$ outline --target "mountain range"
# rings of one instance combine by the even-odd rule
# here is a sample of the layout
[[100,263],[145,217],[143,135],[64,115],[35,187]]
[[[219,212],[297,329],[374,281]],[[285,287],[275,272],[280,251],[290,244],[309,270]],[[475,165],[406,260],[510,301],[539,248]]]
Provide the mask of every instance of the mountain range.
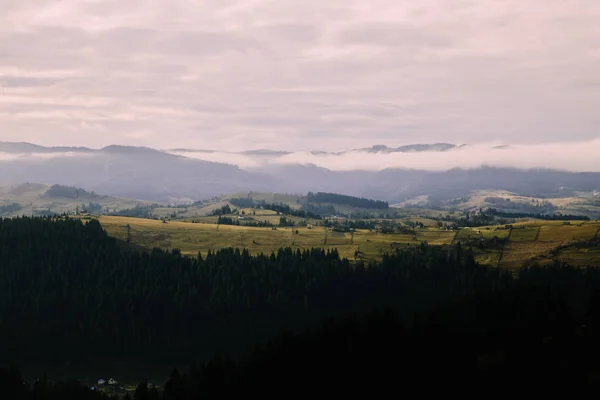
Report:
[[[571,172],[546,169],[531,169],[503,168],[484,166],[470,169],[456,168],[440,171],[431,171],[403,168],[388,168],[368,171],[364,170],[336,171],[312,164],[290,163],[268,163],[245,169],[235,165],[186,157],[186,152],[198,152],[198,150],[175,149],[167,151],[143,147],[113,145],[98,150],[82,147],[45,147],[28,143],[0,142],[0,185],[12,185],[27,182],[70,185],[114,196],[156,201],[198,200],[223,194],[245,191],[304,193],[311,191],[325,191],[372,198],[392,203],[423,195],[435,198],[450,198],[463,196],[474,190],[491,189],[504,190],[527,196],[565,196],[581,191],[600,190],[600,172]],[[351,151],[369,153],[419,152],[442,153],[462,146],[445,143],[411,145],[394,148],[380,145]],[[243,152],[244,156],[274,159],[292,154],[290,152],[267,150],[251,150]],[[341,153],[325,153],[331,155]]]
[[[318,151],[309,152],[314,155],[340,155],[347,154],[351,152],[382,153],[405,153],[414,152],[437,151],[445,151],[465,146],[465,145],[458,146],[453,144],[445,143],[436,143],[432,144],[414,144],[397,147],[389,147],[385,145],[376,145],[366,148],[361,148],[345,151],[336,152]],[[228,152],[231,154],[240,154],[249,156],[270,157],[275,157],[293,154],[293,152],[287,151],[263,149],[249,150],[238,152]],[[171,153],[222,153],[222,151],[199,149],[192,149],[181,148],[177,149],[170,149],[164,151]]]

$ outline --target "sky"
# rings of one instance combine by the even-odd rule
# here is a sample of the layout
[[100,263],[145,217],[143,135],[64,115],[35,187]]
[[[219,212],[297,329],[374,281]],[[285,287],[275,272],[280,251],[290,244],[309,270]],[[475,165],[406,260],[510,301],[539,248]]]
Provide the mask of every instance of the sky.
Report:
[[2,0],[0,19],[0,141],[26,141],[44,145],[105,146],[111,144],[140,145],[163,149],[187,148],[237,151],[264,148],[298,151],[319,150],[343,150],[380,144],[395,146],[406,144],[443,142],[476,144],[490,141],[522,145],[593,141],[600,138],[600,3],[596,0],[369,0],[219,0],[205,1],[183,0],[93,0]]

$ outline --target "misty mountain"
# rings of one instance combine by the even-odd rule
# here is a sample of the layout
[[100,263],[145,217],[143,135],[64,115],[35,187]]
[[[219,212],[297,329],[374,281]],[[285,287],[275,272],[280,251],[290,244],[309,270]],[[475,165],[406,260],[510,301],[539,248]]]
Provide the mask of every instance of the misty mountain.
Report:
[[51,153],[65,153],[69,152],[90,153],[95,151],[84,147],[72,147],[66,146],[50,147],[46,147],[24,142],[0,142],[0,153],[14,154],[33,153],[42,153],[46,154]]
[[[14,149],[29,149],[31,154],[0,162],[0,185],[11,185],[30,181],[75,186],[115,196],[160,201],[168,201],[179,197],[202,198],[228,193],[239,190],[267,190],[272,187],[274,178],[244,171],[233,165],[197,160],[174,155],[145,147],[110,146],[99,150],[81,150],[69,155],[56,151],[49,151],[45,148],[22,146],[2,146],[1,151],[13,149],[10,154],[21,153]],[[39,157],[35,153],[55,153],[53,157]]]
[[[447,143],[436,143],[432,144],[414,144],[397,147],[389,147],[385,145],[376,145],[366,148],[362,148],[346,151],[331,152],[319,150],[311,151],[310,154],[317,155],[341,155],[353,152],[382,153],[393,153],[400,152],[404,153],[413,152],[438,152],[445,151],[460,147],[456,145]],[[260,157],[270,157],[275,158],[292,154],[294,152],[279,150],[260,149],[256,150],[249,150],[237,152],[226,152],[229,154],[237,154]],[[180,148],[167,150],[167,152],[178,153],[216,153],[218,151],[202,149],[190,149]]]
[[[453,144],[445,143],[437,143],[433,144],[414,144],[402,146],[395,148],[388,147],[384,145],[376,145],[369,148],[357,149],[353,151],[361,151],[371,153],[384,153],[407,152],[437,152],[450,150],[456,148],[457,146]],[[342,152],[342,154],[346,152]]]
[[[286,192],[303,193],[314,191],[332,192],[387,201],[392,203],[423,195],[444,199],[463,196],[473,190],[504,190],[527,196],[566,196],[579,191],[591,191],[600,189],[600,173],[577,173],[544,169],[528,169],[484,167],[472,169],[455,168],[445,171],[426,171],[413,169],[391,168],[378,171],[335,171],[315,165],[268,163],[248,171],[229,164],[206,161],[144,147],[110,146],[97,150],[67,147],[48,148],[24,143],[0,143],[0,152],[19,156],[2,161],[0,153],[0,185],[11,185],[27,182],[39,182],[75,186],[113,196],[158,201],[171,201],[184,198],[199,199],[242,191]],[[433,144],[441,152],[453,145]],[[424,145],[416,145],[409,151],[422,151]]]
[[280,151],[264,149],[259,149],[257,150],[251,150],[240,152],[240,154],[250,155],[257,156],[281,156],[291,154],[293,153],[286,151]]

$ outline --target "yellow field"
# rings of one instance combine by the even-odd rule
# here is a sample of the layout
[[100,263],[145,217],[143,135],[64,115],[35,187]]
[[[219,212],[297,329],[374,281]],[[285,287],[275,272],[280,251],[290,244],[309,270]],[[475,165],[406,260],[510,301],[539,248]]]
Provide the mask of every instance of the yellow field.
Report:
[[511,242],[532,241],[536,241],[538,233],[541,228],[540,226],[517,226],[512,229],[510,233],[509,239]]
[[540,241],[551,241],[555,242],[558,241],[567,242],[573,240],[591,240],[598,230],[598,224],[581,224],[581,226],[574,225],[562,226],[557,225],[549,226],[542,226],[540,229],[540,233],[538,239]]
[[[202,223],[181,222],[177,221],[164,223],[160,221],[134,218],[102,216],[98,219],[110,235],[125,240],[127,236],[126,225],[130,225],[132,243],[143,247],[178,248],[185,254],[194,255],[226,247],[247,248],[252,254],[269,253],[283,247],[289,247],[303,249],[317,247],[328,249],[337,248],[341,256],[353,259],[356,251],[360,251],[360,257],[365,260],[380,259],[384,253],[394,249],[419,244],[425,241],[434,246],[459,242],[465,243],[470,239],[509,238],[504,248],[483,248],[473,247],[477,261],[483,264],[512,268],[519,268],[527,261],[535,258],[543,261],[552,249],[575,240],[591,240],[600,228],[600,221],[564,225],[561,221],[537,221],[515,224],[512,230],[498,227],[464,228],[457,232],[428,228],[417,230],[416,234],[385,234],[363,230],[352,233],[333,232],[323,227],[304,228],[261,228],[211,224],[208,218]],[[600,248],[592,246],[588,249],[564,249],[558,256],[575,265],[600,265]],[[268,215],[254,217],[260,221],[266,217],[280,217]]]
[[471,239],[491,239],[495,237],[499,239],[504,239],[508,237],[510,230],[503,227],[477,227],[475,228],[464,228],[459,230],[456,236],[455,241],[460,241],[464,242]]
[[124,217],[102,216],[98,219],[109,234],[125,241],[127,234],[126,225],[130,225],[132,243],[145,247],[178,248],[185,254],[194,255],[226,247],[246,247],[252,254],[269,253],[282,247],[303,248],[319,247],[326,248],[337,248],[343,257],[354,258],[355,250],[360,250],[362,259],[376,259],[392,248],[409,244],[419,244],[423,241],[438,245],[451,243],[456,232],[433,229],[424,229],[418,232],[415,240],[412,235],[394,234],[383,234],[362,230],[352,233],[333,232],[323,227],[314,227],[310,229],[304,227],[294,228],[262,228],[172,221],[163,224],[161,221]]

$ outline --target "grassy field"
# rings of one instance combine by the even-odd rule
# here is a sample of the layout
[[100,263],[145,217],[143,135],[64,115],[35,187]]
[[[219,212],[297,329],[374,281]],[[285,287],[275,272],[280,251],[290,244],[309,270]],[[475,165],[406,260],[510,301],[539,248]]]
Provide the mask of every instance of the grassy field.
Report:
[[527,242],[536,241],[539,232],[542,226],[532,226],[520,225],[522,226],[517,226],[513,228],[510,232],[509,239],[512,242]]
[[[441,245],[459,242],[472,244],[474,240],[506,239],[506,243],[495,247],[473,245],[473,250],[479,263],[515,269],[520,267],[529,260],[551,261],[548,253],[557,247],[578,241],[588,241],[594,238],[600,228],[600,222],[596,221],[567,225],[560,221],[534,221],[515,224],[511,230],[499,227],[464,228],[458,231],[450,231],[428,228],[417,230],[415,234],[384,234],[373,231],[359,230],[353,233],[334,232],[323,227],[276,228],[278,229],[222,225],[216,225],[208,216],[204,224],[178,221],[163,222],[155,220],[105,216],[98,218],[110,235],[125,240],[127,236],[127,226],[130,226],[131,243],[144,247],[179,248],[184,254],[195,255],[226,247],[247,248],[252,254],[269,253],[282,247],[303,249],[317,247],[328,249],[336,248],[343,257],[353,258],[358,250],[361,258],[367,260],[375,260],[391,250],[425,242],[434,245]],[[600,264],[600,250],[597,245],[583,248],[561,250],[558,257],[577,265]],[[261,219],[266,216],[255,217]]]
[[355,251],[360,250],[362,259],[379,259],[383,253],[395,247],[416,244],[426,241],[432,244],[450,244],[457,232],[425,229],[419,231],[414,239],[412,235],[396,234],[385,234],[363,230],[352,233],[333,232],[323,227],[314,227],[310,229],[305,227],[293,228],[277,227],[276,231],[269,228],[262,228],[173,221],[165,223],[155,220],[120,217],[103,216],[98,219],[110,235],[125,240],[127,236],[127,225],[130,226],[131,243],[145,247],[178,248],[185,254],[195,255],[199,252],[205,254],[210,250],[215,250],[226,247],[244,247],[254,254],[271,252],[282,247],[288,247],[304,249],[314,247],[337,248],[343,257],[354,258]]

